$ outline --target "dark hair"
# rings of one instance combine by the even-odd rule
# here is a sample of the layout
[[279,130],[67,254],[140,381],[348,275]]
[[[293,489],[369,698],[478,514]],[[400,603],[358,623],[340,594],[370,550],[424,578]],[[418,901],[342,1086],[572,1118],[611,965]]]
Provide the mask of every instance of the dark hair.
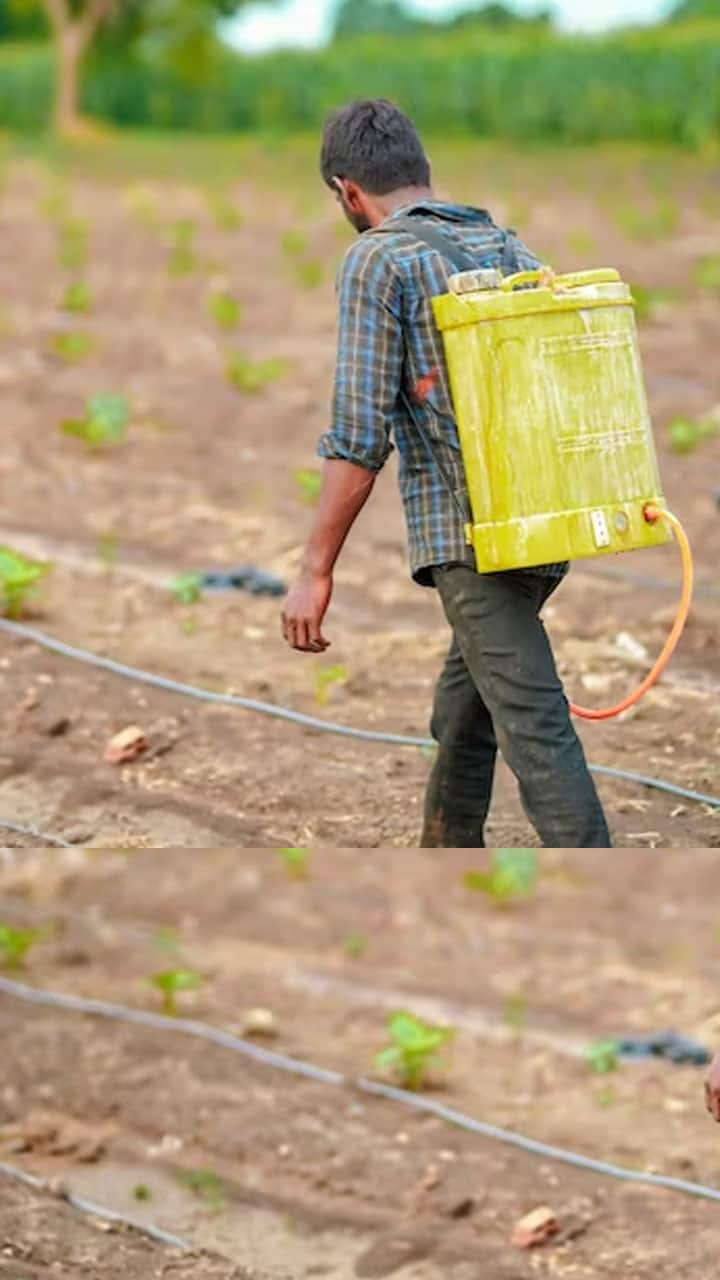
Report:
[[413,123],[403,111],[385,99],[370,99],[353,102],[332,113],[325,124],[321,158],[321,172],[326,183],[331,186],[333,177],[343,177],[355,182],[370,195],[384,195],[407,186],[430,186],[431,167]]

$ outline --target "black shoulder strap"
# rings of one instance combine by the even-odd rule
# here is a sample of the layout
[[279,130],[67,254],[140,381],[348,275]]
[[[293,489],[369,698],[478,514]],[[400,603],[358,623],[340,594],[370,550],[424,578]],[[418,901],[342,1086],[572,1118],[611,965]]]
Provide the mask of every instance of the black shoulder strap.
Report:
[[405,232],[428,245],[450,261],[458,272],[477,270],[477,264],[472,255],[463,248],[445,229],[439,221],[409,216],[392,218],[374,230],[376,234]]

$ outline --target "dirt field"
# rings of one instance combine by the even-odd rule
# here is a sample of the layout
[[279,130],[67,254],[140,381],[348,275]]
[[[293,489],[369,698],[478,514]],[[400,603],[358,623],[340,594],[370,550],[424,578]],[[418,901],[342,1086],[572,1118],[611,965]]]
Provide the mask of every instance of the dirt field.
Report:
[[[624,1184],[515,1150],[357,1090],[352,1081],[372,1074],[388,1011],[402,1007],[455,1029],[455,1039],[426,1097],[520,1133],[606,1161],[719,1186],[718,1133],[703,1109],[701,1068],[637,1059],[604,1076],[590,1070],[584,1050],[602,1038],[672,1029],[714,1048],[717,1041],[718,928],[715,854],[709,850],[672,855],[638,850],[608,862],[604,853],[544,851],[535,895],[503,910],[463,887],[463,872],[487,864],[484,854],[372,851],[359,861],[355,849],[317,850],[305,881],[292,880],[269,851],[6,852],[0,863],[0,921],[18,928],[53,926],[14,977],[35,987],[159,1011],[148,977],[171,965],[203,976],[200,990],[180,996],[180,1013],[241,1035],[251,1009],[272,1014],[274,1036],[251,1043],[344,1074],[342,1087],[295,1077],[198,1039],[28,1004],[4,994],[0,998],[3,1070],[0,1088],[0,1159],[104,1206],[179,1235],[199,1251],[192,1259],[0,1178],[0,1274],[19,1280],[192,1275],[197,1280],[343,1280],[399,1274],[406,1280],[517,1280],[536,1275],[611,1280],[683,1280],[715,1273],[718,1206],[668,1191]],[[557,1241],[527,1254],[511,1245],[510,1236],[519,1217],[544,1203],[553,1209],[561,1226]]]
[[[322,660],[293,655],[279,639],[278,601],[235,591],[183,606],[166,589],[179,572],[251,564],[291,580],[312,515],[298,489],[296,471],[314,466],[314,442],[326,425],[334,356],[335,302],[331,278],[349,237],[316,179],[311,148],[183,141],[125,141],[60,156],[4,146],[0,211],[0,385],[4,402],[0,542],[54,563],[29,620],[70,643],[212,690],[240,693],[363,727],[426,735],[433,686],[448,639],[435,597],[408,580],[402,519],[392,464],[353,533],[339,570],[328,630],[334,646]],[[208,707],[105,676],[3,636],[0,815],[92,846],[411,846],[417,843],[427,760],[418,750],[370,745],[317,735],[234,709]],[[720,791],[720,653],[718,645],[720,518],[715,497],[720,437],[683,457],[667,448],[667,424],[678,415],[700,419],[720,402],[718,295],[697,283],[697,263],[717,250],[718,184],[710,159],[658,152],[510,153],[488,147],[435,147],[440,192],[488,206],[560,269],[611,263],[653,295],[641,338],[667,498],[686,523],[695,544],[700,588],[683,644],[662,687],[622,722],[581,728],[591,761],[647,773],[716,794]],[[622,632],[656,654],[672,619],[679,572],[677,552],[671,549],[577,567],[546,614],[571,696],[600,705],[630,689],[646,665]],[[629,785],[601,782],[618,846],[718,847],[718,813]],[[97,451],[59,431],[62,420],[81,417],[87,398],[100,392],[126,396],[133,416],[125,442]],[[532,844],[510,777],[502,771],[489,837],[497,846]],[[241,393],[223,374],[228,352],[286,361],[286,371],[255,394]],[[135,723],[147,733],[151,749],[141,761],[118,770],[102,761],[110,735]],[[87,261],[67,267],[59,259],[60,230],[74,219],[87,224]],[[237,331],[222,331],[208,311],[208,297],[224,291],[243,305]],[[71,315],[61,307],[67,285],[88,284],[93,308]],[[57,337],[80,332],[93,345],[75,361],[58,353]],[[329,665],[346,672],[320,706],[316,692]],[[218,191],[225,202],[240,212],[241,227],[218,226]],[[65,232],[65,256],[77,254],[77,232]]]

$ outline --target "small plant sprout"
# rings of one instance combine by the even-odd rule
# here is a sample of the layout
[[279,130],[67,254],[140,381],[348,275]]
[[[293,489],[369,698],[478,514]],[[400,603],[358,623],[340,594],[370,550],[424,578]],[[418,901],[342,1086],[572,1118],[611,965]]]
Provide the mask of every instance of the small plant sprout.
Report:
[[298,283],[303,289],[310,290],[318,288],[323,282],[325,277],[325,273],[323,265],[319,260],[313,259],[307,259],[298,263],[295,268],[295,277]]
[[244,224],[242,215],[227,192],[219,191],[210,191],[207,195],[208,206],[216,226],[222,230],[231,231],[239,229]]
[[87,223],[79,219],[66,219],[59,224],[59,256],[61,264],[67,268],[78,268],[84,266],[88,255],[88,241],[89,231]]
[[284,865],[289,876],[294,879],[307,879],[309,856],[310,850],[305,847],[286,847],[277,849],[276,852]]
[[318,704],[323,706],[327,703],[330,689],[337,684],[344,684],[348,678],[348,672],[346,667],[341,665],[335,665],[330,667],[320,669],[316,672],[315,683],[315,697]]
[[683,418],[677,418],[670,423],[668,429],[670,446],[675,453],[688,453],[693,451],[700,445],[717,435],[720,430],[720,417],[712,415],[704,420],[693,421]]
[[268,385],[282,377],[286,371],[286,362],[276,358],[254,361],[242,353],[237,352],[228,354],[225,367],[227,381],[238,390],[246,394],[257,394]]
[[299,469],[294,472],[294,481],[300,498],[306,505],[316,506],[319,500],[322,486],[322,477],[320,471],[313,469]]
[[500,849],[493,852],[490,872],[467,871],[462,879],[466,888],[486,894],[500,906],[515,900],[529,897],[535,889],[540,872],[537,854],[528,849]]
[[233,297],[226,293],[214,293],[209,297],[208,304],[209,312],[220,328],[227,330],[235,329],[240,322],[242,311],[241,304]]
[[585,1050],[585,1058],[591,1070],[597,1074],[604,1075],[617,1071],[619,1064],[619,1049],[617,1041],[604,1039],[594,1043]]
[[197,603],[202,597],[202,576],[196,572],[188,572],[177,577],[170,585],[170,589],[173,595],[178,602],[185,605],[191,605]]
[[16,970],[22,968],[31,950],[37,942],[47,935],[47,930],[36,928],[19,929],[0,921],[0,967],[10,970]]
[[77,363],[89,355],[93,348],[93,339],[91,335],[83,331],[78,330],[60,333],[55,335],[52,342],[52,349],[57,356],[67,363]]
[[97,542],[97,554],[100,562],[107,571],[111,570],[114,566],[117,560],[118,548],[118,540],[116,535],[109,531],[98,535]]
[[696,263],[694,269],[694,281],[701,290],[709,292],[720,292],[720,254],[703,256]]
[[343,941],[343,950],[346,956],[350,958],[358,958],[365,954],[369,945],[369,940],[367,936],[361,933],[354,932],[347,935]]
[[214,1171],[206,1169],[199,1169],[193,1171],[183,1172],[179,1175],[180,1181],[190,1190],[202,1199],[213,1212],[221,1212],[225,1205],[226,1191],[223,1181]]
[[63,434],[77,438],[93,449],[120,443],[124,438],[130,417],[130,407],[124,396],[110,394],[102,394],[92,397],[88,400],[84,417],[80,419],[68,419],[61,422],[60,429]]
[[527,998],[521,993],[513,993],[506,996],[504,1002],[504,1022],[515,1034],[520,1034],[525,1028],[527,1017]]
[[388,1027],[391,1044],[375,1056],[375,1067],[382,1070],[389,1068],[399,1075],[402,1087],[415,1091],[422,1087],[430,1071],[442,1065],[439,1050],[451,1040],[455,1033],[454,1028],[434,1026],[406,1011],[395,1011],[388,1016]]
[[137,1184],[133,1189],[133,1196],[136,1201],[141,1202],[145,1202],[151,1200],[152,1194],[150,1188],[144,1184]]
[[166,1016],[173,1017],[178,1013],[177,1000],[180,993],[198,990],[202,983],[202,975],[196,971],[183,969],[170,969],[154,975],[149,981],[161,994],[163,1003],[163,1011]]
[[89,311],[92,306],[92,293],[90,287],[82,281],[76,281],[69,284],[65,291],[62,305],[64,310],[73,313],[83,313]]
[[296,229],[291,229],[282,234],[281,241],[281,245],[283,252],[287,257],[294,258],[300,257],[307,250],[307,237],[305,233]]
[[168,269],[171,275],[178,276],[192,274],[197,264],[195,249],[196,225],[192,220],[184,219],[172,223],[170,229],[170,253],[168,261]]
[[19,618],[22,614],[27,598],[33,594],[38,582],[49,572],[52,566],[48,563],[30,560],[8,547],[0,545],[0,611],[13,620]]

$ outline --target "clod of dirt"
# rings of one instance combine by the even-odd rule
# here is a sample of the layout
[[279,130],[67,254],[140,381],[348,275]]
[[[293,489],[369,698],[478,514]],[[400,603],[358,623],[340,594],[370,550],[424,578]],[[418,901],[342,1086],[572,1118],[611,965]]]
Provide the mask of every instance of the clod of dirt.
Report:
[[105,750],[104,757],[106,762],[116,765],[131,762],[147,750],[148,743],[144,731],[137,726],[129,726],[112,737]]
[[516,1224],[511,1237],[512,1244],[519,1248],[527,1249],[541,1245],[545,1243],[559,1232],[560,1226],[553,1210],[546,1206],[541,1206],[527,1214]]
[[242,1033],[247,1036],[274,1038],[278,1033],[276,1018],[271,1010],[263,1008],[254,1008],[245,1013],[242,1023]]

